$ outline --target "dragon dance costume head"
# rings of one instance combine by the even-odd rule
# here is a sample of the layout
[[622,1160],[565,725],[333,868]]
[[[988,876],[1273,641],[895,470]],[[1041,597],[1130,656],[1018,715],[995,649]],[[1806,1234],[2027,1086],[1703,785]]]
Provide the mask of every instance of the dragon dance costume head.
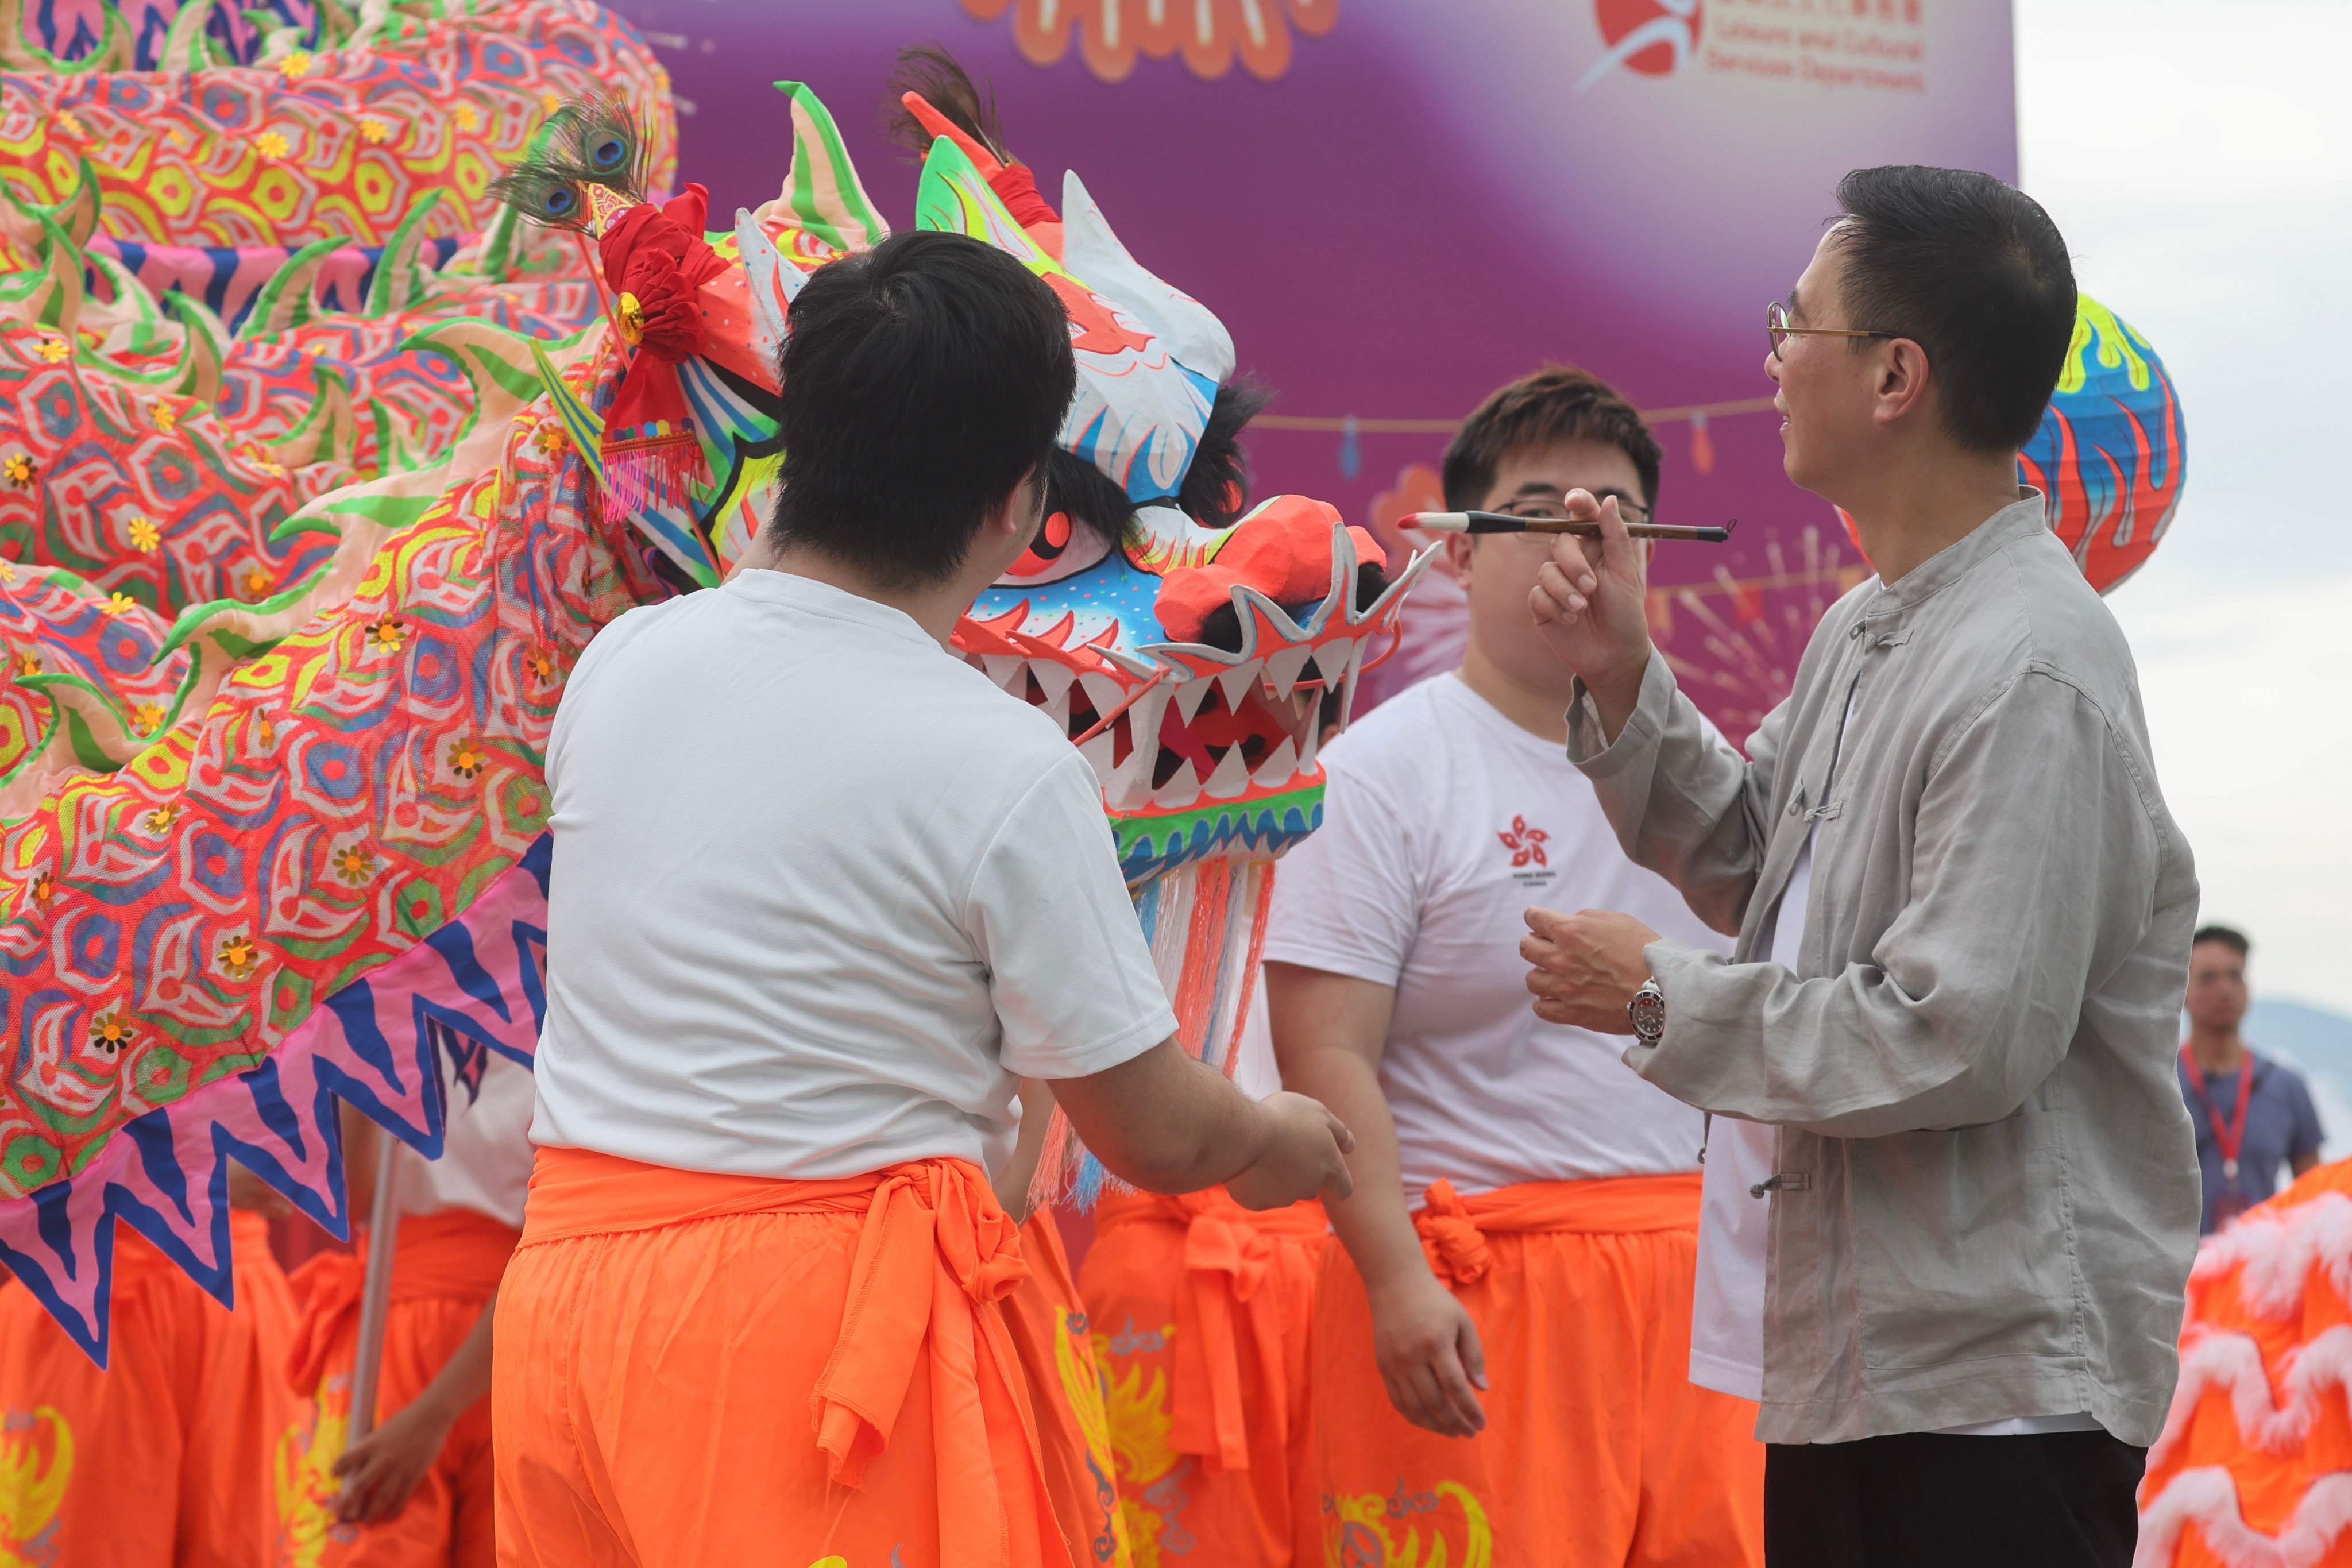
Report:
[[[359,275],[357,312],[329,250],[282,255],[231,331],[192,298],[163,305],[141,271],[99,247],[80,195],[28,205],[10,231],[21,271],[0,282],[0,372],[28,383],[0,435],[13,513],[0,517],[0,631],[43,668],[5,689],[22,732],[0,813],[0,961],[10,975],[0,1075],[0,1259],[101,1360],[115,1220],[127,1221],[224,1301],[231,1295],[226,1160],[236,1158],[337,1235],[349,1226],[335,1102],[350,1101],[430,1157],[440,1151],[442,1057],[467,1081],[488,1050],[528,1061],[540,1026],[547,851],[543,747],[566,674],[595,630],[631,605],[719,582],[764,523],[778,473],[775,364],[802,278],[887,232],[814,94],[787,83],[794,162],[777,198],[710,235],[698,189],[651,202],[671,139],[665,100],[583,90],[547,104],[480,235],[447,250],[427,240],[430,193]],[[1248,505],[1237,436],[1256,404],[1213,315],[1137,265],[1073,178],[1065,223],[989,142],[923,102],[951,128],[929,142],[917,221],[999,245],[1043,277],[1069,310],[1083,384],[1053,468],[1053,513],[1032,551],[958,628],[957,647],[1007,689],[1051,711],[1096,766],[1124,862],[1191,1049],[1231,1066],[1274,856],[1318,820],[1321,722],[1343,722],[1354,677],[1393,626],[1405,582],[1327,507],[1295,497]],[[626,26],[575,0],[532,0],[597,33],[622,81],[656,73]],[[467,88],[445,83],[435,124],[467,119]],[[301,82],[329,91],[346,61],[321,53]],[[396,46],[380,41],[349,68],[371,80]],[[583,56],[575,38],[532,37],[558,62]],[[431,51],[472,16],[409,41]]]

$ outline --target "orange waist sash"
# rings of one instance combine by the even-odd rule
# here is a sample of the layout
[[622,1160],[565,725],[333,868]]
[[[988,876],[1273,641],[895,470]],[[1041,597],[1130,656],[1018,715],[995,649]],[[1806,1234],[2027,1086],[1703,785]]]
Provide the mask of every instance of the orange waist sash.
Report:
[[1245,1321],[1257,1353],[1256,1407],[1278,1454],[1284,1451],[1291,1421],[1282,1303],[1265,1281],[1281,1245],[1319,1246],[1328,1233],[1328,1220],[1320,1203],[1310,1202],[1260,1213],[1244,1209],[1221,1187],[1182,1195],[1122,1194],[1104,1198],[1097,1211],[1097,1226],[1153,1222],[1184,1226],[1183,1270],[1176,1304],[1177,1324],[1171,1392],[1171,1445],[1178,1452],[1203,1457],[1211,1469],[1241,1470],[1249,1466],[1248,1427],[1238,1351],[1238,1325]]
[[[484,1301],[495,1292],[519,1237],[514,1228],[476,1213],[452,1209],[427,1215],[403,1216],[396,1231],[389,1300],[394,1304],[426,1300]],[[289,1279],[300,1309],[289,1361],[289,1376],[298,1394],[313,1395],[348,1331],[355,1333],[364,1284],[369,1232],[358,1226],[351,1251],[324,1252],[306,1261]]]
[[[1019,1411],[1034,1472],[1042,1489],[1042,1458],[1003,1314],[980,1309],[1008,1295],[1028,1273],[1013,1221],[1001,1209],[984,1173],[967,1160],[942,1158],[907,1162],[851,1177],[794,1181],[679,1171],[584,1150],[542,1147],[537,1152],[520,1247],[734,1216],[798,1214],[861,1215],[842,1321],[829,1359],[810,1396],[813,1426],[835,1483],[859,1487],[867,1463],[885,1449],[912,1377],[925,1367],[932,1393],[942,1562],[995,1562],[1004,1535],[986,1405]],[[992,1381],[995,1397],[982,1396],[982,1379]]]
[[[126,1223],[116,1224],[112,1264],[112,1289],[122,1292],[154,1280],[185,1276],[179,1264]],[[229,1215],[230,1250],[233,1266],[239,1273],[249,1268],[270,1266],[269,1221],[260,1214],[233,1209]]]
[[1697,1171],[1667,1174],[1519,1184],[1464,1198],[1444,1179],[1432,1183],[1412,1219],[1432,1268],[1441,1280],[1468,1284],[1483,1277],[1492,1261],[1485,1237],[1512,1233],[1633,1234],[1696,1227],[1702,1179]]

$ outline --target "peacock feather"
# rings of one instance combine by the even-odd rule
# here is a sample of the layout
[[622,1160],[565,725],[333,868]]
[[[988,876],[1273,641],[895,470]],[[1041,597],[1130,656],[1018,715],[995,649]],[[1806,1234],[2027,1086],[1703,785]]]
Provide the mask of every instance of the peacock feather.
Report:
[[490,182],[490,194],[525,217],[544,226],[587,232],[593,227],[589,186],[600,186],[625,198],[625,206],[643,201],[651,150],[635,111],[619,98],[600,94],[567,101],[539,128],[521,159]]

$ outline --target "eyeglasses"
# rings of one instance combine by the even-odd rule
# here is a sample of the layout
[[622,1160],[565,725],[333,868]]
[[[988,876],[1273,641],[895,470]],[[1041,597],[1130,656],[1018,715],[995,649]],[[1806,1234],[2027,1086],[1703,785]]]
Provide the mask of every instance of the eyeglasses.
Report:
[[[1530,521],[1563,521],[1570,520],[1564,502],[1543,498],[1531,498],[1513,501],[1494,510],[1507,515]],[[1620,516],[1631,526],[1649,523],[1653,515],[1652,508],[1616,497]],[[1542,539],[1545,535],[1528,534],[1523,538]]]
[[1818,335],[1868,339],[1872,338],[1895,339],[1902,334],[1886,331],[1847,329],[1805,328],[1790,326],[1788,307],[1783,302],[1774,301],[1768,308],[1768,338],[1772,358],[1780,359],[1785,338],[1797,335]]

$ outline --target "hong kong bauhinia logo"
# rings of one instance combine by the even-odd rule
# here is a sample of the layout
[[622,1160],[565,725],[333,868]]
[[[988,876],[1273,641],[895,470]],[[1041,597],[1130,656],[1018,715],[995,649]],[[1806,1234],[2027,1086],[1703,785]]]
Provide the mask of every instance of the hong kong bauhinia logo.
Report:
[[1702,0],[1594,0],[1594,16],[1607,49],[1577,82],[1576,90],[1580,95],[1620,68],[1644,76],[1666,76],[1677,72],[1696,50],[1703,25]]
[[1548,860],[1543,847],[1550,836],[1543,830],[1528,825],[1523,816],[1515,816],[1511,828],[1497,835],[1501,843],[1512,855],[1511,865],[1516,868],[1534,865],[1539,867],[1548,866]]

